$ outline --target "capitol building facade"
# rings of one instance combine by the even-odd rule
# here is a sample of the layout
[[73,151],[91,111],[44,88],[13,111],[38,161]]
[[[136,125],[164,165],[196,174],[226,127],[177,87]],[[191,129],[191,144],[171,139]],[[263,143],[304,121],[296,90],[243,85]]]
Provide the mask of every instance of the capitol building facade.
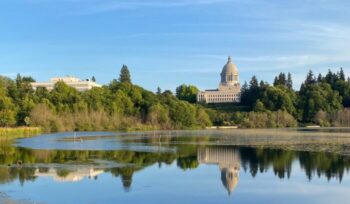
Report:
[[238,70],[236,65],[232,62],[231,57],[228,57],[228,61],[227,62],[224,66],[221,73],[221,81],[219,85],[218,89],[208,90],[202,91],[197,94],[197,102],[208,103],[227,103],[240,102],[240,89],[241,89],[239,81],[239,75]]

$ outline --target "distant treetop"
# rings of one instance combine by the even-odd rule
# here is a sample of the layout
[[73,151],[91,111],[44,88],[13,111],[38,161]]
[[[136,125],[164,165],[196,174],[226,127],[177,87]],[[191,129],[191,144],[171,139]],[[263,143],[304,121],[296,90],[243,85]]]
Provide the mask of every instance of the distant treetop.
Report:
[[127,66],[125,65],[123,65],[121,69],[120,74],[119,81],[123,83],[131,83],[131,78],[129,70]]

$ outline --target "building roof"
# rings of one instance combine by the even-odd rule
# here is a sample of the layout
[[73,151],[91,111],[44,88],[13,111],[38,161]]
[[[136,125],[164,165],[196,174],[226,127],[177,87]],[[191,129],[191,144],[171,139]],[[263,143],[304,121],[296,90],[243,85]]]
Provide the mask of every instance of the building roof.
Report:
[[233,74],[234,75],[238,75],[238,71],[237,67],[233,62],[232,64],[232,60],[230,56],[229,55],[227,63],[224,66],[222,70],[221,75],[229,75]]

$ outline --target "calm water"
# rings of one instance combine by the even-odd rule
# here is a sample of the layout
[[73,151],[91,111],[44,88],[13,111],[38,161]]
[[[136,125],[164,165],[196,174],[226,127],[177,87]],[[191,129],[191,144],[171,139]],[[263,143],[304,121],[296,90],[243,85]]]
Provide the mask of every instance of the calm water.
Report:
[[350,196],[350,178],[349,174],[350,160],[350,129],[311,130],[291,129],[289,130],[246,130],[206,131],[168,131],[132,133],[85,132],[73,133],[61,133],[18,140],[13,143],[0,141],[0,203],[52,203],[56,204],[101,203],[259,203],[348,203]]

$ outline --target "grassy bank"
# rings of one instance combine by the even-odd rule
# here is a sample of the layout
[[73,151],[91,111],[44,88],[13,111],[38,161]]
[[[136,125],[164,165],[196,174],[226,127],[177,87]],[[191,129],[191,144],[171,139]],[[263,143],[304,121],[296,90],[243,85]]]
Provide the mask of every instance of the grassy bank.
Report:
[[39,134],[41,133],[41,128],[37,127],[17,127],[15,128],[0,128],[0,140],[5,139],[13,139],[18,138],[27,137]]

